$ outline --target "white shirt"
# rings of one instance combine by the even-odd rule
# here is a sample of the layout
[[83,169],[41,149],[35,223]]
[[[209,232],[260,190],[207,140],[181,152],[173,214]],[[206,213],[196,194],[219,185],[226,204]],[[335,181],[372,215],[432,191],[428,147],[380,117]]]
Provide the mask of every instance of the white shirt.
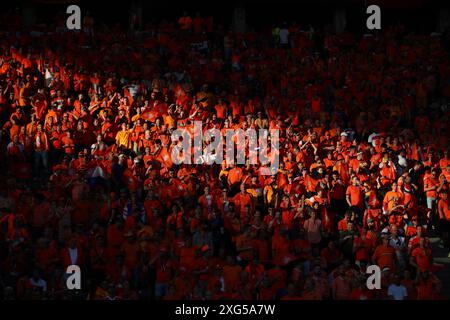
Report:
[[210,195],[208,195],[205,197],[207,202],[207,206],[210,207],[212,204],[212,195],[208,194]]
[[398,164],[403,167],[407,167],[408,165],[407,160],[406,158],[401,156],[402,155],[398,155]]
[[133,98],[136,97],[138,90],[139,86],[134,84],[133,85],[129,85],[128,90],[130,94]]
[[368,139],[368,143],[371,143],[373,147],[374,146],[375,148],[376,144],[375,146],[375,141],[380,135],[377,133],[373,133],[369,135]]
[[389,296],[393,296],[394,300],[404,300],[407,295],[407,291],[405,286],[401,285],[398,286],[394,284],[391,284],[388,288],[388,294]]
[[95,143],[91,145],[91,150],[93,151],[98,150],[102,148],[105,148],[106,146],[107,145],[103,142],[99,142],[101,143]]
[[395,239],[391,237],[389,241],[389,244],[395,249],[400,249],[405,247],[405,238],[400,236],[396,236],[398,237]]

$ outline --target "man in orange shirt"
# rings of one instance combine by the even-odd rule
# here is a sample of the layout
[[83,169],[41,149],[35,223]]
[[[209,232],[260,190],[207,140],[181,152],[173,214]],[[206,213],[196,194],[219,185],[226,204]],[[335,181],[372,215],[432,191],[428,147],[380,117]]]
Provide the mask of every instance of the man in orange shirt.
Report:
[[352,181],[352,185],[348,186],[346,192],[346,200],[349,207],[353,207],[357,216],[358,219],[362,219],[363,202],[364,198],[363,190],[357,177],[353,177]]
[[219,97],[218,102],[214,108],[216,112],[217,119],[222,120],[223,120],[226,118],[226,114],[227,110],[225,103]]
[[426,241],[424,237],[420,238],[419,247],[416,248],[412,251],[410,259],[410,264],[417,269],[418,272],[423,273],[427,271],[431,271],[432,263],[432,253],[431,249],[427,246],[426,245]]
[[443,157],[440,159],[439,164],[440,167],[442,171],[444,171],[446,167],[450,165],[450,160],[448,156],[448,152],[446,149],[443,153]]
[[73,155],[74,154],[75,146],[74,140],[72,139],[70,131],[67,131],[66,135],[61,138],[62,146],[64,148],[64,152],[69,155]]
[[249,205],[252,210],[253,206],[252,198],[250,195],[246,190],[244,184],[241,184],[240,191],[236,196],[234,196],[232,200],[239,211],[242,218],[242,216],[245,211],[245,207]]
[[333,299],[336,300],[346,300],[350,299],[351,289],[350,280],[346,274],[344,265],[340,265],[338,269],[337,275],[333,280],[332,287]]
[[244,262],[247,263],[253,259],[253,253],[254,249],[252,245],[252,236],[250,227],[245,227],[243,231],[238,235],[235,237],[236,249],[239,253],[239,259]]
[[438,178],[436,169],[433,169],[428,177],[424,177],[424,185],[423,189],[425,193],[426,197],[427,208],[431,211],[430,215],[431,221],[433,228],[434,228],[436,216],[435,218],[435,210],[436,206],[437,194],[439,193],[442,186],[440,183]]
[[339,232],[346,231],[348,226],[348,224],[350,221],[351,216],[351,212],[350,211],[346,211],[343,219],[338,222],[338,230]]
[[388,211],[388,205],[394,198],[397,199],[397,204],[399,204],[400,205],[404,203],[401,200],[403,196],[401,192],[399,192],[397,188],[398,186],[396,182],[394,182],[391,187],[392,187],[391,191],[388,191],[385,196],[383,200],[383,211],[386,212]]
[[396,257],[396,252],[394,248],[389,244],[389,239],[387,236],[383,236],[382,240],[382,244],[381,244],[376,248],[372,258],[373,263],[377,264],[380,268],[381,269],[388,268],[392,271],[395,267]]
[[240,183],[243,177],[243,172],[241,168],[237,166],[231,165],[231,168],[228,173],[228,179],[227,179],[229,187],[235,186],[236,184]]
[[231,292],[236,289],[237,285],[239,281],[239,277],[242,270],[242,268],[238,265],[237,265],[235,260],[233,256],[228,256],[227,259],[227,264],[223,268],[224,288],[226,292]]
[[432,205],[434,205],[434,201],[436,200],[437,196],[437,191],[439,184],[439,182],[437,178],[437,172],[434,168],[431,172],[431,175],[425,176],[424,179],[424,192],[426,193],[427,201],[427,205],[428,209],[432,209]]
[[450,181],[450,165],[449,163],[446,167],[442,168],[442,171],[440,175],[439,179],[441,182],[441,184],[443,180],[445,183],[449,183]]
[[194,269],[195,265],[195,259],[197,250],[197,246],[192,245],[192,237],[188,236],[185,240],[185,246],[180,249],[179,258],[179,266],[180,272],[190,272]]

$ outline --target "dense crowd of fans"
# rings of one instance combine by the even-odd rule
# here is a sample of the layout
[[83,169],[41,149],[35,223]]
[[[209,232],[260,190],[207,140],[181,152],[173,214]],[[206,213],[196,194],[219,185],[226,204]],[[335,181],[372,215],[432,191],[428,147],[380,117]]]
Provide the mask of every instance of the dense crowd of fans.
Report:
[[[443,299],[441,282],[435,274],[443,266],[434,262],[430,237],[440,237],[441,246],[448,248],[450,217],[447,186],[450,179],[447,102],[450,97],[450,73],[449,54],[440,35],[415,35],[402,26],[388,27],[372,35],[339,34],[286,24],[269,32],[236,33],[216,27],[212,18],[184,16],[176,23],[162,23],[141,34],[124,33],[120,30],[58,33],[4,33],[0,53],[0,170],[0,286],[4,299],[260,299]],[[280,130],[280,170],[272,176],[261,175],[261,165],[175,165],[170,150],[180,142],[171,140],[171,132],[177,128],[190,129],[194,120],[202,121],[204,129],[268,128]],[[366,268],[374,263],[382,269],[381,289],[368,290]],[[67,290],[68,265],[79,265],[82,276],[82,290]]]

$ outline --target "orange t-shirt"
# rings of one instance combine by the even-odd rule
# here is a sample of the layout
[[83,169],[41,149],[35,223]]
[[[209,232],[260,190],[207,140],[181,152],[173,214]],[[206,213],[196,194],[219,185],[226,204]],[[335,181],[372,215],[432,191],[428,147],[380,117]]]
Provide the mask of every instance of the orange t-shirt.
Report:
[[43,132],[39,133],[36,133],[34,140],[35,151],[48,151],[49,149],[48,141],[47,139],[47,135]]
[[346,195],[349,195],[350,197],[350,201],[352,206],[362,207],[363,203],[363,194],[361,188],[357,186],[355,186],[351,185],[347,187]]
[[[402,193],[394,191],[388,191],[385,196],[383,200],[383,204],[384,208],[387,208],[388,203],[394,199],[392,198],[396,198],[398,199],[396,200],[401,200],[402,196]],[[397,203],[401,204],[401,202],[400,201]]]
[[386,267],[390,267],[390,270],[394,270],[394,265],[395,257],[396,253],[394,248],[390,246],[386,247],[383,245],[379,245],[376,249],[374,255],[374,259],[377,263],[380,268],[382,269]]
[[62,145],[66,145],[65,149],[64,149],[66,154],[73,154],[74,152],[74,145],[75,147],[74,141],[73,139],[66,136],[61,139]]
[[243,174],[243,173],[242,169],[238,167],[233,167],[229,172],[228,177],[228,181],[230,185],[241,181]]
[[346,231],[348,228],[348,223],[349,221],[345,219],[341,219],[338,223],[338,231]]
[[226,110],[225,106],[224,106],[220,104],[219,104],[215,106],[216,114],[217,118],[220,119],[225,119],[226,114]]
[[[431,176],[427,178],[426,178],[424,182],[424,189],[426,189],[434,186],[437,187],[439,186],[439,182],[438,180],[431,177]],[[432,198],[436,199],[437,195],[437,193],[436,189],[425,192],[427,198]]]
[[446,220],[450,221],[450,210],[448,202],[448,200],[440,199],[438,203],[438,208],[439,212],[443,212],[444,216]]
[[418,266],[421,272],[423,272],[429,270],[431,265],[430,256],[431,252],[426,252],[429,251],[422,248],[418,247],[412,251],[411,256],[415,258],[416,263]]
[[444,170],[449,164],[450,166],[450,160],[446,158],[442,158],[439,162],[439,165],[442,170]]
[[239,213],[240,211],[241,215],[245,212],[245,208],[247,205],[251,206],[252,204],[252,200],[251,196],[247,193],[246,194],[238,193],[233,199],[235,206],[239,208]]
[[10,129],[10,137],[11,141],[14,137],[14,136],[19,135],[20,131],[20,126],[16,125],[13,125]]

